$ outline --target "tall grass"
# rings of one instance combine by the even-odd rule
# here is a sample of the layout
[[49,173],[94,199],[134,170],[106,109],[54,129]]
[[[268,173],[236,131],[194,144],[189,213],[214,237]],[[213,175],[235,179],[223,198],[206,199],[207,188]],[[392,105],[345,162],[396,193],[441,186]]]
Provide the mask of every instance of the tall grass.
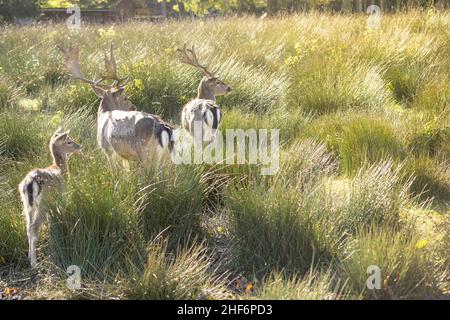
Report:
[[335,283],[330,271],[324,273],[312,272],[301,278],[294,276],[286,279],[278,273],[275,273],[265,279],[260,288],[256,294],[257,299],[270,300],[333,300],[344,299],[349,296],[345,288],[345,284]]
[[[376,230],[371,230],[360,234],[348,248],[353,252],[351,256],[343,262],[343,268],[349,279],[348,285],[351,287],[353,292],[360,295],[364,298],[373,299],[396,299],[415,298],[419,297],[426,298],[432,298],[435,288],[433,286],[433,270],[429,270],[426,261],[427,257],[425,252],[421,247],[418,237],[411,237],[407,235]],[[378,266],[381,271],[381,288],[377,289],[370,289],[365,285],[369,274],[366,269],[372,266]]]
[[134,194],[127,185],[133,185],[132,179],[124,175],[117,177],[113,177],[111,170],[104,166],[105,160],[97,154],[98,160],[83,158],[82,171],[78,171],[75,162],[73,166],[73,175],[69,183],[67,203],[65,207],[52,209],[49,218],[48,243],[46,251],[50,261],[64,269],[71,265],[76,265],[80,267],[85,275],[96,275],[109,274],[118,268],[129,252],[139,251],[141,243],[140,235],[137,231],[137,219],[134,213]]
[[219,277],[212,277],[208,271],[211,266],[211,259],[207,256],[206,248],[200,245],[191,246],[186,249],[178,251],[175,255],[171,256],[167,254],[165,243],[160,241],[150,246],[148,250],[148,255],[145,267],[143,273],[134,277],[127,283],[126,294],[128,298],[139,299],[175,300],[198,299],[214,299],[227,298],[230,296],[225,289],[224,281]]
[[233,228],[238,244],[241,264],[251,271],[263,276],[269,270],[284,270],[289,273],[296,272],[304,273],[313,263],[330,260],[340,241],[340,235],[328,238],[326,223],[319,204],[322,200],[320,190],[321,186],[320,181],[332,171],[333,163],[329,161],[329,155],[323,151],[323,146],[312,141],[296,147],[304,152],[296,154],[295,160],[290,159],[290,165],[285,166],[279,176],[273,180],[250,181],[247,186],[239,185],[231,187],[227,202],[232,214]]
[[202,172],[194,168],[179,168],[168,164],[167,167],[161,168],[162,172],[152,171],[146,173],[140,178],[141,182],[139,183],[140,189],[137,194],[138,198],[138,202],[137,213],[139,217],[139,223],[145,238],[149,240],[161,233],[168,239],[168,245],[170,250],[185,244],[191,238],[201,238],[204,236],[201,226],[201,219],[206,201],[206,191],[207,187],[202,177]]
[[4,113],[0,115],[0,137],[4,137],[4,150],[3,155],[16,160],[22,160],[35,157],[39,154],[45,153],[47,141],[47,134],[44,127],[45,116],[43,116],[36,118],[29,116],[28,117],[22,113],[13,112],[11,113]]
[[310,123],[304,132],[303,135],[319,138],[327,143],[329,149],[335,152],[336,156],[339,158],[340,172],[344,174],[353,174],[366,163],[374,164],[383,160],[392,159],[401,160],[405,153],[405,148],[393,125],[388,123],[382,118],[371,115],[346,113],[343,115],[334,115],[321,118]]

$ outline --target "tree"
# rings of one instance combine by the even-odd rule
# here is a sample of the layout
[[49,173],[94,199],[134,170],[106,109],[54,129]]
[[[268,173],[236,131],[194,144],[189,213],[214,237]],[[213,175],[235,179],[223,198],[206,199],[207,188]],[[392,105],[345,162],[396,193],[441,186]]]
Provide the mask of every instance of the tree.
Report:
[[[198,16],[203,16],[217,12],[224,14],[234,12],[238,12],[247,13],[256,12],[260,11],[265,8],[267,4],[267,0],[165,0],[165,2],[173,4],[173,9],[181,13],[189,12],[194,14]],[[158,0],[158,2],[162,2],[164,0]]]
[[33,16],[38,13],[39,4],[39,0],[0,0],[0,20],[13,21],[17,17],[26,17]]
[[82,8],[95,7],[106,7],[110,5],[113,1],[114,0],[42,0],[41,3],[41,7],[46,8],[64,8],[71,7],[75,5],[77,5]]

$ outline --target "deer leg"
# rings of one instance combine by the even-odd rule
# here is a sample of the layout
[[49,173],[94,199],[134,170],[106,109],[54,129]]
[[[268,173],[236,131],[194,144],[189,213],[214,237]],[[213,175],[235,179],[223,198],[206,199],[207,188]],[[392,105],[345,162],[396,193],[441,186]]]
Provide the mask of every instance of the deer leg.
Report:
[[158,146],[156,152],[155,156],[156,158],[156,164],[157,168],[161,168],[161,165],[163,157],[163,151],[164,151],[162,147]]
[[27,233],[28,247],[28,257],[29,261],[31,257],[31,238],[30,227],[32,219],[33,213],[33,208],[26,205],[24,205],[24,213],[26,220]]
[[114,165],[112,157],[112,154],[111,154],[107,152],[106,153],[107,159],[110,167],[113,172],[114,170]]
[[107,151],[105,152],[108,160],[109,166],[110,166],[113,177],[115,177],[118,170],[118,166],[116,162],[115,156],[116,155],[112,152]]
[[28,237],[29,249],[28,254],[28,258],[32,267],[34,267],[36,263],[36,246],[38,238],[37,232],[37,228],[32,223],[27,229]]
[[125,170],[128,172],[130,171],[130,164],[128,160],[124,159],[122,159],[122,164]]
[[31,228],[31,224],[29,225],[27,225],[27,230],[28,248],[28,259],[31,265],[32,265],[32,256],[34,255],[33,252],[32,244],[31,240],[32,236]]
[[27,196],[24,192],[22,195],[21,193],[23,204],[24,204],[23,209],[23,213],[25,217],[26,223],[27,232],[28,248],[28,258],[31,263],[31,258],[33,254],[32,245],[31,239],[32,239],[32,226],[36,209],[35,205],[30,204]]
[[40,227],[42,224],[44,218],[41,212],[37,211],[35,221],[28,226],[27,230],[29,241],[29,258],[31,266],[34,267],[36,264],[37,259],[36,255],[37,248],[37,244],[39,237],[39,233]]

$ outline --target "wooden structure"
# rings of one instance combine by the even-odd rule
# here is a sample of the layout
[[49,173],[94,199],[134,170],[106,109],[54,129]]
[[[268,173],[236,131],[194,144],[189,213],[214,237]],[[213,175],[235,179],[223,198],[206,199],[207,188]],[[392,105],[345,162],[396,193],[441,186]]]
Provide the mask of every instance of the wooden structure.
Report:
[[112,5],[112,9],[116,14],[120,21],[128,21],[136,17],[145,17],[150,16],[150,10],[147,6],[144,1],[136,0],[120,0]]

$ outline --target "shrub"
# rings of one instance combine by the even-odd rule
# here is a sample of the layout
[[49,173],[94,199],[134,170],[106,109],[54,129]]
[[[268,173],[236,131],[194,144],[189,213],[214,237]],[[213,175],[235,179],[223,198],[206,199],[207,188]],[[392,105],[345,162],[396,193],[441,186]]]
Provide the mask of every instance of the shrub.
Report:
[[13,21],[17,17],[35,15],[38,10],[39,1],[35,0],[26,0],[28,1],[22,0],[15,1],[7,0],[2,0],[0,3],[1,15],[5,20],[9,21]]

